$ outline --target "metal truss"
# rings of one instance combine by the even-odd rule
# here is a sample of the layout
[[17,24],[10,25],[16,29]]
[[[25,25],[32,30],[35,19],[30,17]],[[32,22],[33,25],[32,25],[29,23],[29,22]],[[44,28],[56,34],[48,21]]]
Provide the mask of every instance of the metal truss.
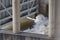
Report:
[[[9,14],[10,16],[3,19],[0,19],[0,22],[7,20],[9,19],[12,18],[12,15],[11,12],[9,12],[9,10],[12,10],[12,6],[6,7],[6,6],[4,2],[6,2],[7,1],[7,4],[10,2],[10,4],[12,5],[12,3],[11,0],[8,0],[8,1],[7,0],[2,0],[2,3],[1,0],[0,0],[0,6],[2,6],[4,9],[0,10],[0,15],[2,12],[5,12],[6,10],[7,14]],[[27,4],[28,9],[21,12],[20,12],[21,14],[27,12],[29,13],[26,16],[30,16],[30,15],[33,15],[34,13],[32,13],[30,14],[30,13],[32,9],[36,9],[38,7],[37,5],[35,7],[33,7],[34,3],[35,0],[28,0],[28,1],[24,2],[24,0],[22,0],[22,3],[20,4],[21,5],[21,10],[23,5],[26,5]],[[33,3],[31,4],[31,8],[29,8],[29,3]],[[3,1],[5,1],[3,2]],[[24,16],[25,17],[25,16]]]

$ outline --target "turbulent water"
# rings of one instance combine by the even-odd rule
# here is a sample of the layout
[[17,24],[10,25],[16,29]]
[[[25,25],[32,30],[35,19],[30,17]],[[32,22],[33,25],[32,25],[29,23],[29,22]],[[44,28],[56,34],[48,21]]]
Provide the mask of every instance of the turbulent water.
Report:
[[47,28],[48,22],[48,18],[43,16],[42,14],[39,15],[35,17],[37,18],[33,21],[36,23],[32,26],[34,27],[30,29],[30,28],[27,29],[22,32],[25,32],[33,33],[42,34],[46,34],[47,32]]

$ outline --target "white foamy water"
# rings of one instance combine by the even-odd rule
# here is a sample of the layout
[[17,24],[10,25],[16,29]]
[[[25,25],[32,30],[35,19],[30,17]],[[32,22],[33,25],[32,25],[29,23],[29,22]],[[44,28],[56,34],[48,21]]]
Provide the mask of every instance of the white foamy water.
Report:
[[36,19],[34,20],[35,24],[34,24],[32,29],[27,29],[22,32],[25,32],[33,33],[42,34],[46,34],[47,30],[46,32],[48,23],[48,18],[43,16],[41,13],[40,15],[36,16]]

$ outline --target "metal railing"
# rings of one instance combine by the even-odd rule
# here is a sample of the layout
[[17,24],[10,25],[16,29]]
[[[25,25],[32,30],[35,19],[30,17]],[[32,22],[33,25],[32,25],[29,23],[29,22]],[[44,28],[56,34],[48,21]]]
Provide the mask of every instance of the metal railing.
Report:
[[11,31],[7,30],[0,30],[0,40],[52,40],[52,38],[50,38],[46,35],[38,34],[30,33],[20,32],[15,34]]

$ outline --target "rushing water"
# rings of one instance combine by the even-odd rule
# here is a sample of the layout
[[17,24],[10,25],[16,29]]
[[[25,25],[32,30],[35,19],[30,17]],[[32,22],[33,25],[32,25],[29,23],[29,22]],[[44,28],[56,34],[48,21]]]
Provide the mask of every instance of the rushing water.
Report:
[[22,32],[26,32],[33,33],[42,34],[46,34],[47,30],[48,20],[48,18],[44,16],[41,14],[35,17],[37,18],[33,21],[36,23],[32,26],[34,27],[30,29],[30,28],[27,29]]

